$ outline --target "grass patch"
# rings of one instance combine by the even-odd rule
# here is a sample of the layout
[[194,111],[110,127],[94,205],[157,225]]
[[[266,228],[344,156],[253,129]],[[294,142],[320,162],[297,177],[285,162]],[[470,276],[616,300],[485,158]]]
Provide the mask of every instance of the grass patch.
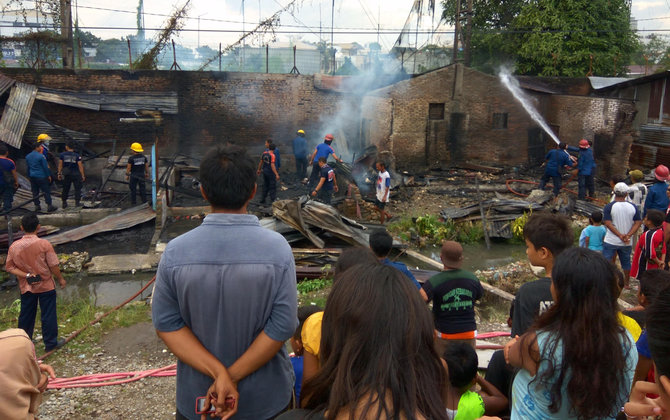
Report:
[[[70,349],[78,351],[85,351],[98,342],[104,333],[120,327],[125,327],[151,320],[150,308],[143,300],[130,303],[107,316],[99,323],[89,327],[67,345]],[[65,337],[87,325],[98,316],[108,311],[113,307],[105,306],[94,306],[90,300],[84,299],[65,300],[59,297],[57,301],[57,311],[59,330],[59,337]],[[20,300],[16,299],[10,306],[0,310],[0,327],[3,331],[8,328],[16,328],[18,324],[18,318],[20,310]],[[38,307],[35,326],[34,337],[41,334],[40,311]]]
[[480,242],[484,237],[483,228],[481,222],[473,222],[469,221],[461,222],[457,222],[451,219],[444,221],[440,221],[435,215],[425,215],[417,217],[405,217],[393,222],[388,225],[388,230],[403,240],[409,242],[424,242],[427,244],[440,244],[445,240],[452,240],[467,244]]

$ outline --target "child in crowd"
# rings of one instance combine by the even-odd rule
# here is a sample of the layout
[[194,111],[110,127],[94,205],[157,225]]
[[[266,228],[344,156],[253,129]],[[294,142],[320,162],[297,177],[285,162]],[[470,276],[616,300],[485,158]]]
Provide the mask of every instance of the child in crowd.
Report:
[[[670,286],[670,272],[655,269],[646,271],[640,276],[640,287],[638,291],[638,302],[640,307],[635,309],[639,309],[646,310],[656,299],[661,290]],[[639,355],[634,377],[634,382],[646,380],[654,382],[652,360],[648,342],[648,332],[644,330],[637,341],[636,345]]]
[[297,317],[298,315],[299,324],[290,342],[293,353],[290,355],[295,375],[295,382],[294,387],[296,399],[296,405],[299,406],[303,372],[303,354],[304,350],[301,335],[303,324],[308,317],[317,312],[324,311],[321,307],[314,305],[310,305],[308,306],[303,306],[298,308]]
[[[627,418],[631,419],[652,418],[659,416],[666,420],[670,414],[670,329],[667,324],[670,317],[670,287],[665,287],[656,296],[653,303],[648,307],[647,322],[647,332],[649,339],[649,347],[654,363],[654,374],[657,379],[656,384],[642,381],[636,382],[630,397],[630,402],[626,403],[623,411]],[[648,398],[647,394],[658,394],[660,398],[654,399]]]
[[[324,313],[323,311],[318,311],[307,318],[304,322],[301,329],[301,339],[304,351],[303,354],[303,366],[302,383],[303,385],[318,372],[320,365],[319,361],[320,351],[322,321]],[[333,282],[335,284],[338,278],[351,267],[361,264],[368,263],[379,263],[377,258],[369,248],[357,247],[344,250],[339,257],[335,266]]]
[[[551,292],[551,274],[555,259],[566,249],[571,246],[574,240],[573,232],[569,220],[562,216],[549,213],[533,213],[525,224],[523,232],[527,249],[526,253],[530,264],[545,268],[546,277],[523,284],[517,292],[511,306],[510,312],[512,337],[524,334],[538,317],[551,307],[553,300]],[[509,398],[511,394],[511,388],[514,372],[514,368],[508,365],[501,350],[495,352],[489,364],[486,374],[486,379],[499,389]]]
[[277,420],[314,419],[347,419],[366,420],[389,419],[417,419],[448,420],[441,394],[446,382],[446,373],[433,345],[434,334],[431,316],[413,284],[395,268],[375,263],[361,264],[344,272],[333,285],[323,317],[321,355],[322,369],[302,387],[302,406],[309,410],[295,410],[282,414]]
[[[508,399],[494,386],[477,374],[478,358],[476,351],[469,344],[458,342],[449,345],[442,356],[446,363],[450,386],[445,387],[443,394],[443,399],[445,403],[449,420],[473,420],[478,419],[485,414],[497,414],[508,407]],[[481,390],[477,392],[469,390],[476,384],[480,384]]]
[[639,279],[641,274],[647,270],[656,269],[663,269],[665,264],[666,248],[666,244],[664,240],[664,233],[662,227],[665,216],[660,210],[650,209],[644,218],[643,223],[648,230],[641,234],[636,246],[633,258],[630,275],[635,278]]
[[555,303],[533,325],[530,331],[520,337],[516,337],[505,346],[505,359],[512,365],[521,368],[514,380],[511,419],[586,418],[614,418],[627,398],[632,384],[634,368],[637,361],[637,353],[633,339],[620,325],[618,319],[618,290],[614,266],[599,253],[583,248],[569,248],[559,255],[552,269],[551,292]]
[[589,219],[590,225],[584,229],[582,235],[584,235],[584,244],[579,243],[582,246],[595,251],[602,252],[603,248],[603,243],[607,230],[602,224],[603,214],[601,211],[594,211]]
[[468,342],[474,349],[476,333],[475,303],[480,300],[483,294],[483,289],[476,275],[461,268],[463,261],[463,248],[457,241],[445,241],[442,245],[440,258],[443,264],[443,271],[429,278],[422,286],[419,293],[426,302],[433,301],[433,310],[436,339],[435,344],[438,354],[443,354],[449,343],[458,340]]

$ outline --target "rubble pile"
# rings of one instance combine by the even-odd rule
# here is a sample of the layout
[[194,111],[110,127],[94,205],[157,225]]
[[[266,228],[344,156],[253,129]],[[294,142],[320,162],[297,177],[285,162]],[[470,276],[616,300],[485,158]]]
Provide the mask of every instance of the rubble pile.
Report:
[[510,293],[515,294],[520,286],[525,283],[534,280],[538,278],[531,268],[530,264],[526,261],[516,261],[500,267],[494,267],[484,270],[476,270],[475,274],[479,279]]

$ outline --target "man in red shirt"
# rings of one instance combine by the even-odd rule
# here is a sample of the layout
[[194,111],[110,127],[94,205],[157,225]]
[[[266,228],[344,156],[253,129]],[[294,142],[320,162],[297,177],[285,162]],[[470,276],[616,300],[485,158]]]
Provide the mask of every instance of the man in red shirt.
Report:
[[66,282],[59,269],[59,262],[52,246],[48,241],[37,237],[37,231],[39,227],[39,221],[35,213],[24,216],[21,221],[21,227],[25,234],[20,240],[14,242],[9,248],[5,268],[7,272],[16,275],[18,280],[21,294],[21,305],[18,323],[18,327],[26,331],[27,335],[32,339],[38,302],[41,310],[42,332],[46,352],[64,345],[64,340],[58,340],[58,329],[56,307],[56,300],[55,279],[57,279],[61,289],[66,286]]

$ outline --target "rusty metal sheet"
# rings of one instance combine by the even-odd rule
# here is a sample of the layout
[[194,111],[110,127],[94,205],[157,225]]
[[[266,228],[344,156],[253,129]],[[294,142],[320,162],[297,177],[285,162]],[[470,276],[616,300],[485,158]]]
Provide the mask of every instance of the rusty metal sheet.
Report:
[[24,133],[24,139],[27,139],[31,141],[35,140],[39,134],[44,133],[49,135],[54,143],[65,143],[71,139],[84,143],[90,141],[90,134],[71,130],[43,120],[33,117],[31,117]]
[[140,109],[158,110],[166,114],[178,114],[178,96],[176,92],[104,92],[96,90],[76,91],[40,87],[37,94],[37,99],[48,102],[84,109],[99,111],[128,112],[134,112]]
[[3,114],[0,120],[0,140],[16,148],[20,148],[23,134],[28,123],[30,115],[37,91],[37,86],[17,82],[11,89],[9,98],[5,106]]
[[94,223],[67,231],[56,235],[50,235],[43,238],[47,240],[53,245],[57,245],[79,240],[98,233],[126,229],[134,226],[154,219],[156,215],[154,211],[145,202],[145,204],[125,210],[119,213],[108,216]]
[[4,94],[4,92],[14,85],[15,81],[15,80],[1,74],[0,75],[0,95]]

